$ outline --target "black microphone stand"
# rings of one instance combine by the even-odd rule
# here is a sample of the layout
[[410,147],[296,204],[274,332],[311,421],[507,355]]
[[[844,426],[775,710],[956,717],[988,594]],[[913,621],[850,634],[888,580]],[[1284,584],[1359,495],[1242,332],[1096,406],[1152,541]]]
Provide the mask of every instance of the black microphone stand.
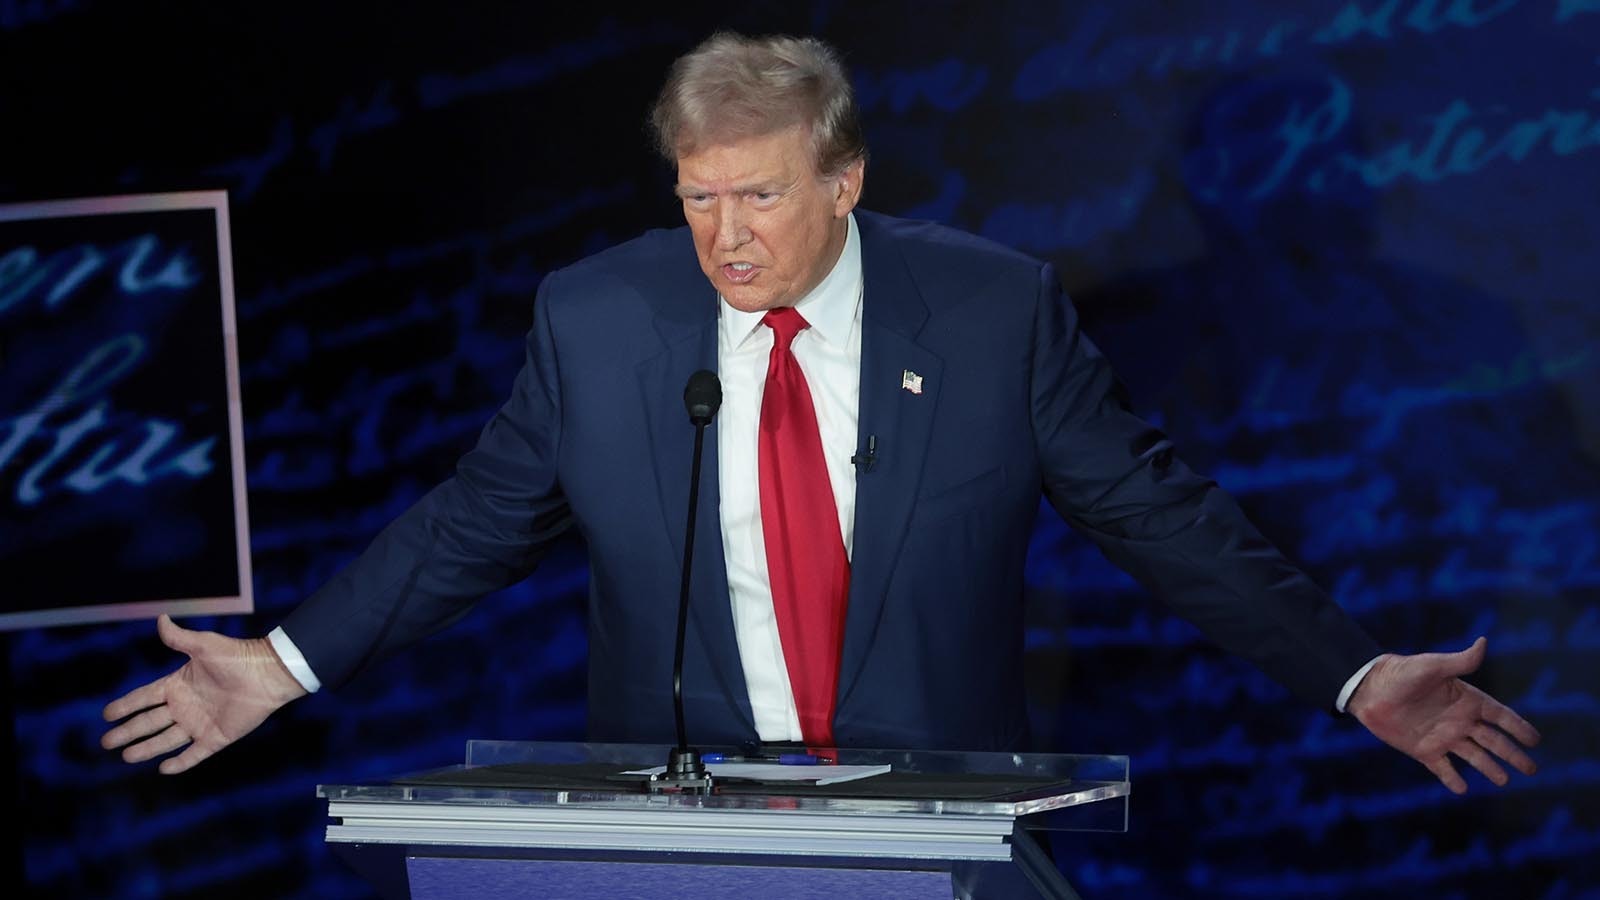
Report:
[[689,747],[684,716],[682,684],[694,541],[696,527],[704,432],[721,403],[720,383],[714,373],[702,370],[692,375],[685,390],[685,401],[695,432],[684,553],[678,610],[673,678],[673,693],[677,744],[669,753],[665,771],[650,778],[650,792],[710,793],[715,787],[712,777],[703,764],[698,751]]

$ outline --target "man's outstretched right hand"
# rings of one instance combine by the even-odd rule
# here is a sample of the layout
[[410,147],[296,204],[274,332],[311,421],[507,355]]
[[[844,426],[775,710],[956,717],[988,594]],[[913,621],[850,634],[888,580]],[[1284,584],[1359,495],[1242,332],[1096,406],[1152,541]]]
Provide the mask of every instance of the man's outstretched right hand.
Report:
[[106,722],[125,721],[103,734],[102,745],[109,750],[123,747],[122,758],[136,764],[185,747],[181,752],[160,762],[159,771],[167,775],[182,773],[255,729],[273,712],[307,692],[283,665],[267,639],[238,639],[211,632],[187,630],[163,614],[157,621],[160,639],[169,647],[190,657],[177,671],[134,690],[105,706],[103,713]]

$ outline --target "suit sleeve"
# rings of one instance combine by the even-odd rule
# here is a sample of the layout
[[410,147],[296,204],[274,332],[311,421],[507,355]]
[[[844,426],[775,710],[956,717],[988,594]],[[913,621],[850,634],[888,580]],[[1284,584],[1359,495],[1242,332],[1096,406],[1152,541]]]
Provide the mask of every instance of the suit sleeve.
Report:
[[339,687],[372,662],[455,622],[486,594],[519,581],[534,569],[552,541],[572,524],[572,515],[559,486],[557,468],[562,418],[558,362],[549,307],[561,273],[553,273],[542,282],[534,308],[534,324],[527,337],[525,361],[509,399],[484,428],[475,447],[459,461],[455,474],[388,525],[359,558],[291,613],[281,625],[324,686]]
[[1190,470],[1175,454],[1171,440],[1130,412],[1126,395],[1106,360],[1080,330],[1077,314],[1060,289],[1052,267],[1041,268],[1031,369],[1031,398],[1035,440],[1044,475],[1044,492],[1055,509],[1109,558],[1225,650],[1248,659],[1305,701],[1331,710],[1347,679],[1381,651],[1372,638],[1252,526],[1235,502],[1212,481]]

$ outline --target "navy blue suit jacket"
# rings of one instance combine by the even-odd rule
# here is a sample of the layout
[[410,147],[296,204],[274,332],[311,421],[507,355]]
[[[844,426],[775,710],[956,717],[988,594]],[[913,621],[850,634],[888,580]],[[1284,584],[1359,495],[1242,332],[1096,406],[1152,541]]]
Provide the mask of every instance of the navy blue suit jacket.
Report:
[[[1041,494],[1109,556],[1226,648],[1250,659],[1309,702],[1330,707],[1345,679],[1379,651],[1372,640],[1254,530],[1223,491],[1176,460],[1169,440],[1129,412],[1108,364],[1082,333],[1050,266],[957,231],[858,212],[865,277],[860,398],[860,447],[876,435],[877,464],[858,475],[852,579],[835,727],[840,746],[1013,749],[1027,742],[1022,680],[1024,559]],[[527,576],[553,537],[575,525],[590,552],[590,729],[593,740],[672,741],[670,679],[692,439],[680,393],[693,370],[717,367],[718,300],[698,268],[688,229],[650,233],[549,275],[539,289],[526,359],[511,396],[448,480],[385,530],[362,557],[290,615],[283,626],[323,682],[336,686],[378,657],[454,621],[480,596]],[[755,737],[731,616],[718,517],[717,440],[708,432],[684,686],[689,731],[696,742],[734,743]],[[906,369],[923,376],[920,395],[901,386]]]

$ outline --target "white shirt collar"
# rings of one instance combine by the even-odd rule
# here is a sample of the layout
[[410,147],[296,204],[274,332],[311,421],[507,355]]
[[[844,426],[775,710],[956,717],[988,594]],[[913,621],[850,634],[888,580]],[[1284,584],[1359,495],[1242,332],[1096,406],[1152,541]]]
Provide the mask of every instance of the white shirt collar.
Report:
[[[804,296],[795,306],[818,337],[831,344],[844,346],[857,319],[863,292],[862,260],[858,230],[852,213],[847,215],[847,233],[846,242],[834,266],[819,284]],[[744,312],[731,307],[719,296],[721,342],[724,347],[737,348],[760,327],[766,311]]]

